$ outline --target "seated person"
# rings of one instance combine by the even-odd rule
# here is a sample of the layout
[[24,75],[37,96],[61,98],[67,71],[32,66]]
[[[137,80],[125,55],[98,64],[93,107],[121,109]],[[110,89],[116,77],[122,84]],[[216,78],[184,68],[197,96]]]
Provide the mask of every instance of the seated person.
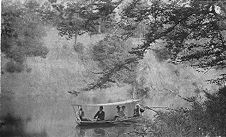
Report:
[[117,120],[120,116],[120,106],[115,107],[117,108],[117,114],[114,119],[115,120]]
[[94,119],[98,119],[96,120],[99,121],[104,120],[105,116],[105,112],[103,110],[103,106],[100,106],[99,109],[99,111],[95,114]]
[[118,120],[121,119],[126,118],[125,111],[125,106],[123,106],[121,107],[122,109],[121,111],[120,108],[120,106],[115,107],[117,108],[117,115],[116,115],[114,120]]
[[121,117],[126,118],[125,112],[125,108],[127,107],[123,106],[121,107],[122,109],[120,112]]
[[84,112],[82,108],[83,107],[81,107],[78,112],[78,115],[81,121],[89,121],[89,119],[85,118],[84,117]]
[[141,115],[144,111],[144,109],[141,109],[139,105],[140,104],[137,104],[135,110],[134,108],[134,112],[133,117],[137,117],[141,116]]

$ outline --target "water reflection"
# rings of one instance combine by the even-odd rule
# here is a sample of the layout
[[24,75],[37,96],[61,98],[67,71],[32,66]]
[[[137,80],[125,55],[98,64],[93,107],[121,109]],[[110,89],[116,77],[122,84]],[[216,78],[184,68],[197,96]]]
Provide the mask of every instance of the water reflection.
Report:
[[[132,130],[132,125],[134,124],[126,125],[125,124],[121,125],[104,127],[77,127],[75,122],[75,118],[73,114],[73,110],[68,102],[63,100],[57,99],[52,99],[48,97],[38,97],[36,96],[31,98],[27,96],[23,97],[10,97],[9,101],[5,96],[1,96],[0,105],[1,103],[1,111],[0,115],[4,116],[6,112],[8,112],[13,115],[3,118],[0,117],[0,121],[4,121],[5,125],[0,127],[0,136],[6,136],[13,137],[17,136],[20,137],[24,136],[31,137],[29,136],[46,137],[121,137],[128,136],[124,134]],[[14,124],[10,124],[13,120]]]
[[85,137],[85,130],[81,128],[77,127],[76,126],[77,135],[76,133],[75,137]]
[[100,128],[97,128],[93,130],[94,132],[94,134],[92,135],[97,136],[105,136],[105,130]]
[[9,113],[5,116],[0,118],[1,123],[0,124],[0,136],[3,137],[48,137],[46,130],[42,130],[41,132],[31,132],[33,133],[26,132],[25,127],[27,120],[31,120],[29,119],[25,120],[20,118],[21,117],[15,117]]
[[77,131],[75,137],[126,137],[127,135],[126,133],[132,130],[130,129],[133,129],[133,125],[131,124],[127,125],[123,124],[119,125],[114,125],[106,127],[83,127],[77,126],[75,130]]

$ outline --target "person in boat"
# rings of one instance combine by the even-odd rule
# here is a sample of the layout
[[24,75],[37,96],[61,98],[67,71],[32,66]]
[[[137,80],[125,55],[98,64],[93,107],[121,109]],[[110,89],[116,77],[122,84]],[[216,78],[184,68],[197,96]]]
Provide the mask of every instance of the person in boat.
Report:
[[[116,115],[114,120],[118,120],[126,118],[125,111],[125,106],[120,107],[120,106],[115,107],[117,108],[117,115]],[[122,108],[122,109],[121,110],[121,108]]]
[[117,120],[120,116],[120,106],[115,107],[117,108],[117,113],[114,119],[115,120]]
[[124,106],[120,107],[122,108],[121,113],[121,115],[124,119],[126,117],[125,110],[126,107]]
[[88,119],[83,117],[85,116],[85,115],[83,110],[81,106],[78,112],[79,117],[81,121],[91,121]]
[[95,114],[94,119],[97,119],[97,121],[100,121],[105,119],[105,112],[103,110],[103,106],[100,106],[99,109],[99,111]]
[[82,120],[84,116],[84,112],[82,108],[81,106],[78,112],[78,115],[80,119],[81,120]]
[[141,108],[139,104],[137,104],[135,110],[134,108],[134,112],[133,117],[137,117],[141,116],[144,111],[145,110]]

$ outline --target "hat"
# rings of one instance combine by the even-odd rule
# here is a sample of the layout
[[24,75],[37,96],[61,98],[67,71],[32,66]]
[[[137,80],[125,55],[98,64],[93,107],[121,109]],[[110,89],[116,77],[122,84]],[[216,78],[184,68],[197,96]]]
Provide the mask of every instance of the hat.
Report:
[[119,106],[115,107],[119,109],[121,107]]

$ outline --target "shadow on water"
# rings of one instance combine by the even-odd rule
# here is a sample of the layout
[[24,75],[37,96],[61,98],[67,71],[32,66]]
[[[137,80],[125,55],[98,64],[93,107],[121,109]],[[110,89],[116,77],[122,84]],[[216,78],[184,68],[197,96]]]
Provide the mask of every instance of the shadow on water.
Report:
[[7,115],[0,118],[0,136],[3,137],[47,137],[47,132],[44,130],[39,133],[30,133],[26,132],[25,127],[26,123],[31,120],[30,118],[23,120],[22,118],[14,116],[9,113]]

